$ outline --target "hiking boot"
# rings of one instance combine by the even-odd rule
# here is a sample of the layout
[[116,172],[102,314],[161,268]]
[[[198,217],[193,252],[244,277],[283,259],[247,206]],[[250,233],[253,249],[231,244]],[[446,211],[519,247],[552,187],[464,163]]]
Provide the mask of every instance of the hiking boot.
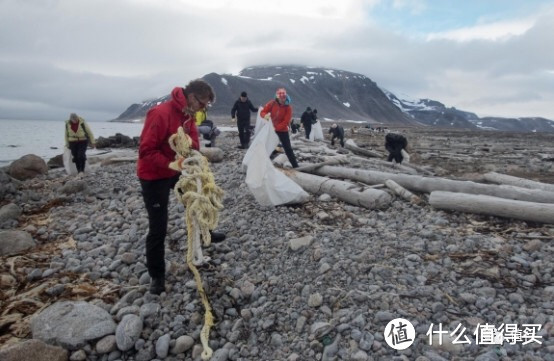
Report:
[[223,233],[210,231],[211,241],[213,243],[217,243],[221,242],[226,239],[226,235]]
[[204,146],[208,148],[211,147],[212,147],[212,143],[209,143]]
[[239,149],[245,149],[243,145],[240,145],[236,147]]
[[165,291],[165,279],[162,277],[153,277],[150,284],[150,293],[153,294],[160,295],[161,293]]

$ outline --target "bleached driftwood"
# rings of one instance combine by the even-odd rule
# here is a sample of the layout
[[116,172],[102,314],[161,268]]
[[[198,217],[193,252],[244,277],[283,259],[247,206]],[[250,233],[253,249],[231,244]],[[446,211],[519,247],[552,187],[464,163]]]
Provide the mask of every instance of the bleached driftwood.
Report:
[[330,157],[330,159],[324,161],[319,163],[303,165],[295,169],[297,171],[306,172],[310,172],[320,167],[327,165],[337,165],[344,164],[348,163],[348,160],[344,157]]
[[365,149],[358,146],[355,143],[352,139],[348,139],[345,143],[345,148],[351,151],[355,154],[366,156],[366,157],[381,158],[384,156],[383,153],[376,151]]
[[442,209],[503,217],[543,223],[554,223],[554,204],[550,204],[513,200],[483,195],[479,195],[438,191],[433,191],[430,196],[429,203],[434,207],[438,209]]
[[545,191],[554,192],[554,184],[543,183],[513,176],[493,172],[488,173],[484,174],[484,180],[493,183],[499,184],[503,184],[515,186],[532,189],[540,189]]
[[389,205],[392,200],[392,196],[388,193],[384,191],[370,188],[371,187],[361,187],[348,182],[336,180],[291,170],[285,170],[284,173],[290,178],[298,184],[305,190],[311,193],[316,194],[326,193],[347,203],[371,209],[378,208],[384,208]]
[[409,191],[392,180],[388,179],[385,183],[386,186],[390,189],[397,195],[410,202],[414,204],[418,204],[422,203],[422,202],[421,198],[420,198]]
[[374,169],[375,167],[386,172],[389,171],[396,171],[402,173],[412,174],[414,175],[419,173],[415,168],[396,163],[382,160],[374,158],[365,158],[358,156],[352,156],[351,160],[356,160],[363,163],[370,165]]
[[411,191],[430,193],[433,191],[444,191],[464,193],[488,195],[503,198],[542,203],[554,203],[554,192],[543,191],[505,185],[499,185],[483,184],[467,181],[452,180],[438,177],[426,177],[415,175],[397,174],[385,172],[364,170],[341,167],[329,166],[324,166],[313,171],[315,174],[337,178],[346,178],[369,184],[378,184],[390,179],[402,186]]

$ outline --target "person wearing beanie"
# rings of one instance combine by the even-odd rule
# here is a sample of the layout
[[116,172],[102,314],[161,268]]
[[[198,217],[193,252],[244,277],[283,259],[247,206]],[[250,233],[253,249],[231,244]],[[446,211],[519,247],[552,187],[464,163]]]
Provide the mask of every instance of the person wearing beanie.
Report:
[[251,112],[257,112],[258,108],[253,106],[250,100],[249,100],[245,91],[240,94],[239,100],[238,98],[231,109],[231,115],[234,122],[236,118],[239,134],[239,138],[240,144],[237,148],[243,149],[247,149],[249,145],[250,141],[251,131],[251,127],[250,120]]
[[338,125],[336,124],[337,123],[333,124],[329,130],[329,134],[332,134],[331,143],[334,147],[334,143],[335,139],[339,139],[339,140],[341,147],[344,147],[344,131],[343,127]]
[[275,98],[269,101],[263,108],[259,114],[267,120],[271,119],[273,126],[287,157],[293,168],[297,168],[298,164],[292,148],[288,131],[289,131],[289,127],[292,117],[292,106],[290,105],[291,101],[284,88],[280,88],[276,90]]
[[[146,237],[146,266],[151,279],[150,290],[151,294],[161,294],[165,289],[165,241],[168,224],[168,213],[169,193],[174,187],[183,169],[182,164],[184,158],[176,158],[176,153],[171,149],[168,140],[181,126],[190,139],[192,149],[199,150],[198,132],[194,116],[197,111],[205,109],[208,104],[214,101],[215,95],[210,85],[202,80],[193,80],[185,88],[175,87],[171,93],[170,100],[154,107],[148,111],[140,138],[137,166],[137,172],[148,217],[148,233]],[[225,239],[225,234],[210,231],[212,242],[219,242]]]
[[308,106],[301,116],[301,123],[305,131],[306,140],[307,139],[309,139],[309,136],[311,132],[312,120],[313,118],[312,109]]
[[75,164],[79,175],[84,173],[86,162],[86,152],[89,142],[93,148],[96,148],[94,136],[90,128],[83,118],[79,116],[75,113],[71,113],[69,118],[65,123],[65,146],[71,150],[72,160]]

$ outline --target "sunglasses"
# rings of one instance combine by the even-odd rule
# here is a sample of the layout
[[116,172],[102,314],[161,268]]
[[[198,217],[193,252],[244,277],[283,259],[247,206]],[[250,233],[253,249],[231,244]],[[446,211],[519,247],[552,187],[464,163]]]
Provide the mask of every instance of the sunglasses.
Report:
[[199,99],[194,93],[193,95],[195,99],[198,103],[202,109],[206,108],[207,104],[199,100]]

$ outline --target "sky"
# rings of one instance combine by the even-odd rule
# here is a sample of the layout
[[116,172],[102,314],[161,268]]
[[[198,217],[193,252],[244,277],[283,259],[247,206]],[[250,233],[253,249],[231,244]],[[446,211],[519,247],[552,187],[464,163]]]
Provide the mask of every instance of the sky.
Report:
[[168,94],[174,86],[183,86],[191,80],[213,72],[221,74],[237,73],[244,68],[257,65],[301,65],[332,68],[363,74],[399,97],[428,98],[478,115],[512,117],[539,116],[554,119],[554,0],[239,0],[0,0],[0,119],[66,119],[72,111],[89,120],[106,120],[115,118],[131,104]]

